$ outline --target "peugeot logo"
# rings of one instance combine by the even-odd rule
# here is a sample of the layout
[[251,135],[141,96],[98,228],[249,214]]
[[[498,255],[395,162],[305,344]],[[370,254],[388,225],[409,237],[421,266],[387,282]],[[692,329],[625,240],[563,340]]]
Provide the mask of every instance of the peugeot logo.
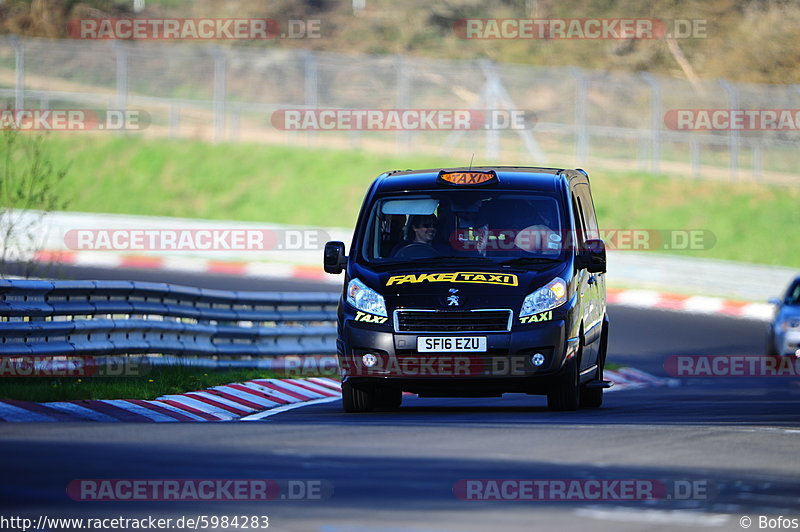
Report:
[[449,291],[450,295],[447,298],[447,302],[448,306],[459,306],[459,296],[457,295],[458,291],[458,289],[451,288]]

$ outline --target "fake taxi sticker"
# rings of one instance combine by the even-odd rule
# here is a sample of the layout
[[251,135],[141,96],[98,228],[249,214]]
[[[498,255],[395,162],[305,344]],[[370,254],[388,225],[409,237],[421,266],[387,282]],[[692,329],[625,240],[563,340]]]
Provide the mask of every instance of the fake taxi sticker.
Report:
[[387,281],[386,286],[400,285],[408,283],[439,282],[493,284],[511,286],[518,286],[518,279],[517,275],[511,274],[501,274],[481,272],[453,272],[451,273],[435,273],[413,274],[399,275],[391,276]]

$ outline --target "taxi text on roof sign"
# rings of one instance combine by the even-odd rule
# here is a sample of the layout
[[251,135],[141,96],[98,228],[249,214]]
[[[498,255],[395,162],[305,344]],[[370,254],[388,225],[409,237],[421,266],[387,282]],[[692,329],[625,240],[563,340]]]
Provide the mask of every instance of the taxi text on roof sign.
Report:
[[461,185],[470,185],[483,184],[497,182],[497,176],[494,171],[484,172],[447,172],[441,171],[438,177],[440,180],[450,184]]
[[518,286],[518,276],[511,274],[502,274],[475,272],[454,272],[452,273],[407,274],[391,276],[387,281],[386,286],[397,285],[408,283],[437,282],[465,283],[496,284],[510,286]]

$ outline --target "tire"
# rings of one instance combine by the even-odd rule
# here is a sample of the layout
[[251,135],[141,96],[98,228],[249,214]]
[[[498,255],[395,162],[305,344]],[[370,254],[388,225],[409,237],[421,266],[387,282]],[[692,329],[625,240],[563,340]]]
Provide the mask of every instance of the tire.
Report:
[[342,406],[345,412],[350,413],[356,413],[372,411],[375,405],[375,394],[374,390],[365,386],[354,385],[345,381],[342,385]]
[[775,357],[779,356],[778,350],[776,348],[775,343],[775,339],[774,335],[772,331],[772,325],[770,325],[769,331],[767,335],[767,340],[765,352],[766,352],[766,356]]
[[599,408],[602,406],[603,398],[603,388],[583,388],[581,392],[580,401],[580,408]]
[[579,385],[578,365],[579,353],[566,363],[561,374],[555,380],[547,395],[547,400],[548,408],[553,411],[574,411],[578,409],[580,404],[580,395],[581,389]]
[[[603,400],[603,388],[590,388],[582,387],[580,398],[580,404],[581,408],[601,408]],[[600,345],[598,356],[598,369],[596,379],[603,380],[603,372],[606,359],[608,340],[608,324],[606,321],[603,326],[603,330],[601,334]]]
[[374,404],[375,408],[385,410],[395,410],[401,407],[402,401],[402,390],[395,388],[379,388],[375,390],[375,395]]

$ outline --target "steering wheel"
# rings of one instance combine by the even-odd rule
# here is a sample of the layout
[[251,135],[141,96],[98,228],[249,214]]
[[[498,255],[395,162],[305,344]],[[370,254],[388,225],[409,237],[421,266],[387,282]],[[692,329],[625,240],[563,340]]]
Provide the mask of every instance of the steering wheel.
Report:
[[416,242],[414,242],[403,247],[397,251],[394,257],[408,259],[414,259],[429,258],[438,256],[439,254],[433,247],[427,244]]

